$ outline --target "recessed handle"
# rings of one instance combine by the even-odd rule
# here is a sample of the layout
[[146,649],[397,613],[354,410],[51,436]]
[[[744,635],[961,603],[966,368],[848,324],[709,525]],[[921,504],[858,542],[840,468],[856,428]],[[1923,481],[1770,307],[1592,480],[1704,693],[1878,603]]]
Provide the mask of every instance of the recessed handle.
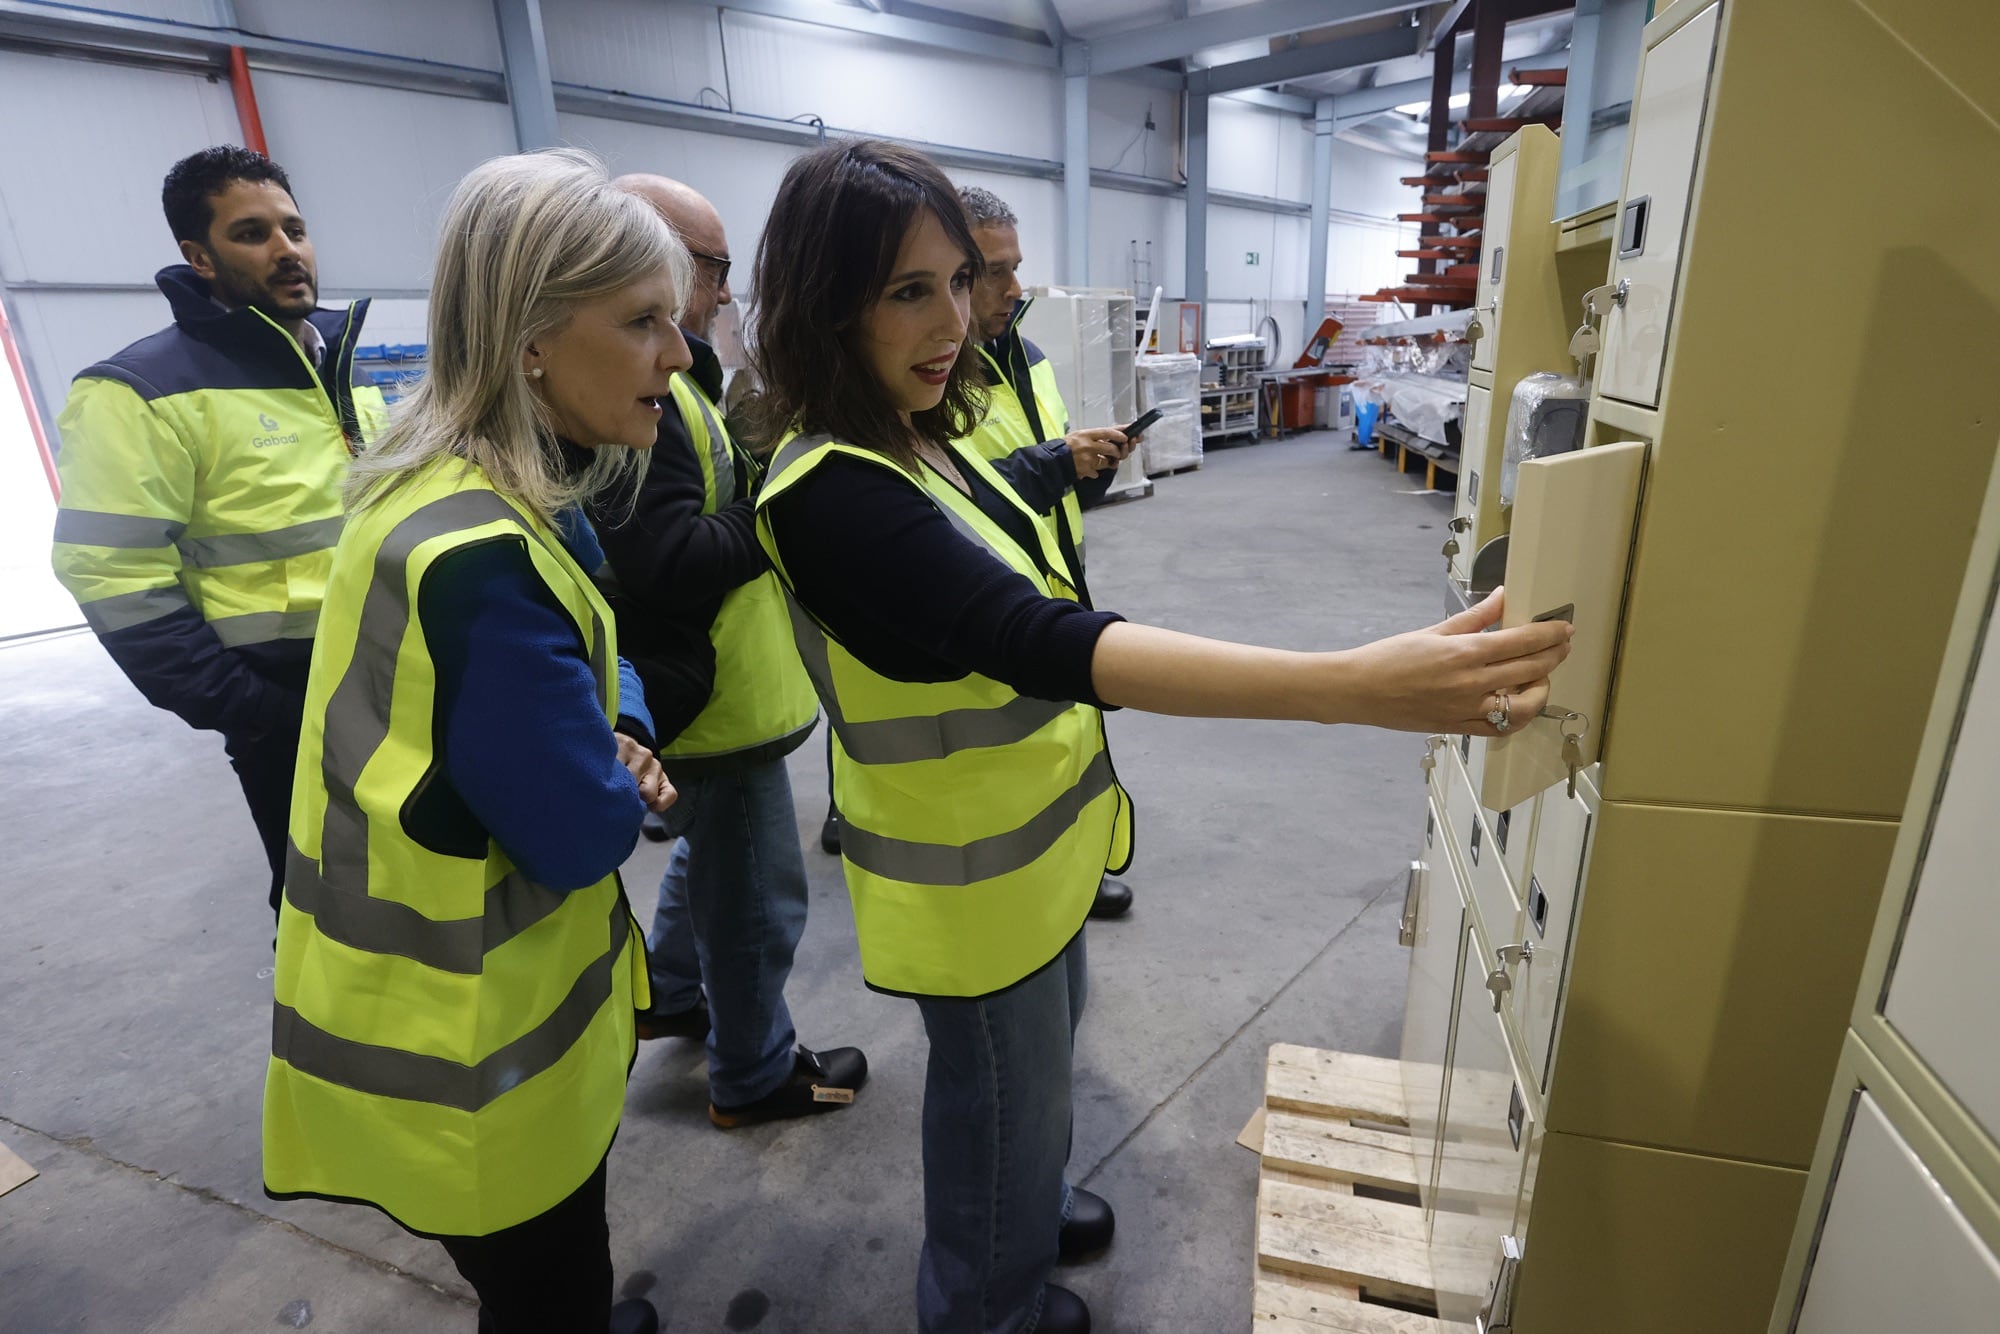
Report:
[[1621,218],[1619,258],[1624,259],[1636,257],[1644,253],[1648,232],[1651,199],[1647,195],[1626,201]]

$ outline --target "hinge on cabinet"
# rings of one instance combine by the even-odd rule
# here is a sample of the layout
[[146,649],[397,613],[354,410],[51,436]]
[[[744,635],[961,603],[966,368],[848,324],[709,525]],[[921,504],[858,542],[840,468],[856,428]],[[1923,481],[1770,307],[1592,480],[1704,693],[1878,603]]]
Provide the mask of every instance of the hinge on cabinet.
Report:
[[1476,1327],[1480,1334],[1513,1334],[1513,1319],[1512,1308],[1519,1263],[1523,1255],[1522,1243],[1514,1235],[1503,1235],[1499,1242],[1499,1260],[1484,1305],[1477,1318]]

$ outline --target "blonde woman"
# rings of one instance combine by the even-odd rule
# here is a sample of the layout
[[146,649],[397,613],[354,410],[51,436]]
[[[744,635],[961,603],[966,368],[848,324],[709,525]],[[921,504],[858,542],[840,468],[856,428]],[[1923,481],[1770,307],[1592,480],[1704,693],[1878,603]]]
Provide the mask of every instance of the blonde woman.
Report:
[[606,1154],[618,1124],[648,978],[643,943],[617,879],[646,814],[672,802],[637,690],[622,682],[612,617],[587,575],[601,560],[577,502],[628,476],[654,437],[671,375],[690,364],[673,316],[691,274],[685,249],[645,202],[615,189],[595,159],[566,150],[496,159],[468,174],[445,211],[430,303],[430,370],[378,446],[351,471],[348,521],[336,549],[308,685],[277,953],[275,1022],[263,1117],[266,1192],[367,1202],[443,1245],[479,1297],[482,1334],[656,1330],[652,1305],[630,1300],[614,1308],[604,1199]]

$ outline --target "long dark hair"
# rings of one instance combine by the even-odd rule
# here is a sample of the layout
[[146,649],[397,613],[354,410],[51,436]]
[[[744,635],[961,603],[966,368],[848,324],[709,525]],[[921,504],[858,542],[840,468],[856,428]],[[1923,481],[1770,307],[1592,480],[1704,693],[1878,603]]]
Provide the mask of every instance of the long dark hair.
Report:
[[[756,253],[753,281],[757,334],[748,358],[761,390],[756,406],[758,431],[773,441],[794,427],[808,433],[822,432],[887,455],[914,473],[919,467],[912,442],[859,346],[859,321],[884,291],[904,237],[928,209],[976,271],[981,259],[956,190],[934,162],[917,150],[877,139],[830,143],[793,161],[780,186]],[[911,416],[916,434],[940,446],[969,433],[980,421],[985,400],[974,349],[963,342],[938,406]]]

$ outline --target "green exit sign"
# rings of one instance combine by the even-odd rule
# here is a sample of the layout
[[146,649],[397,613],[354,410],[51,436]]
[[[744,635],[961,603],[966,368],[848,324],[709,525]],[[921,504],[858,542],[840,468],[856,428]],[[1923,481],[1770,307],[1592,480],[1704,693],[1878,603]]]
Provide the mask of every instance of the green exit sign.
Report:
[[1257,266],[1260,262],[1260,257],[1259,252],[1246,252],[1245,264],[1251,266]]

